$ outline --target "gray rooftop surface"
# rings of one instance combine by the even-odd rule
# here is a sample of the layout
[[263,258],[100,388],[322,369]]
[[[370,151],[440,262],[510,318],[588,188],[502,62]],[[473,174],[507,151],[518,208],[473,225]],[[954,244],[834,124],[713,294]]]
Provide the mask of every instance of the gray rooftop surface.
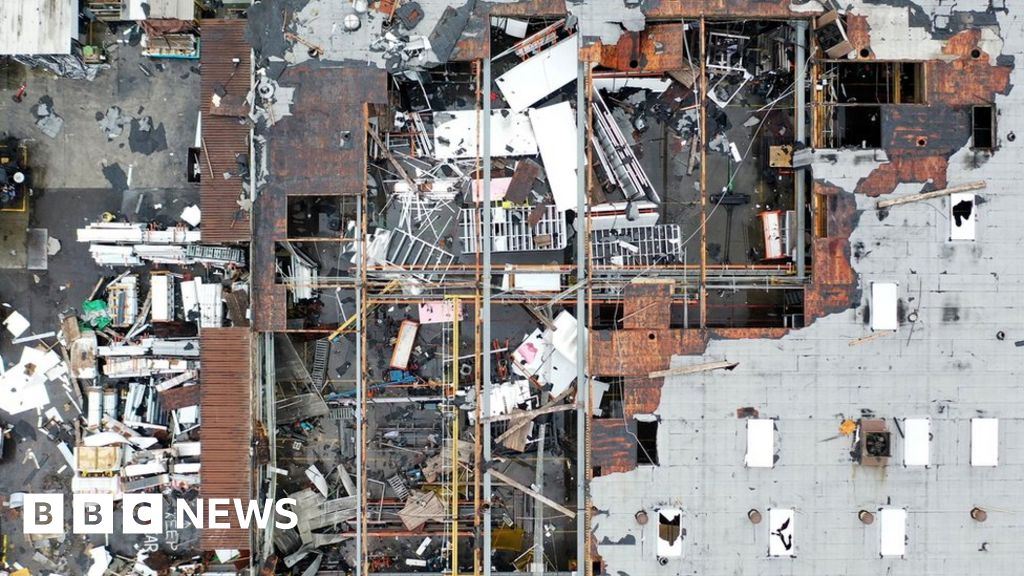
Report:
[[[853,262],[863,292],[859,307],[824,318],[779,340],[712,341],[704,358],[674,357],[672,366],[721,359],[740,362],[736,370],[670,378],[665,381],[659,410],[658,451],[661,465],[597,478],[593,481],[594,534],[609,574],[648,575],[689,574],[906,575],[1019,573],[1024,527],[1024,445],[1024,389],[1020,384],[1024,313],[1020,307],[1024,274],[1020,146],[1005,137],[1012,131],[1024,131],[1024,93],[1013,90],[996,100],[1000,149],[978,168],[971,168],[974,154],[964,147],[950,159],[949,185],[984,180],[988,187],[978,192],[977,241],[949,242],[949,198],[898,206],[880,220],[872,198],[857,196],[861,216],[849,242],[863,242],[867,255]],[[893,458],[887,468],[862,467],[850,460],[851,438],[838,435],[843,417],[858,419],[863,409],[887,420],[894,437]],[[875,3],[853,2],[859,14],[869,14],[874,50],[895,58],[934,57],[934,44],[918,39],[923,30],[887,20],[888,9],[871,16]],[[872,334],[865,318],[872,281],[897,282],[906,313],[917,311],[916,321],[902,323],[898,332],[851,346],[850,341]],[[736,409],[755,406],[763,418],[777,419],[777,463],[773,469],[745,468],[745,420],[737,418]],[[635,523],[635,512],[673,506],[683,510],[684,554],[661,567],[656,560],[657,523],[655,515],[645,527]],[[905,558],[879,557],[879,522],[866,527],[857,520],[858,509],[907,508],[907,545]],[[795,558],[768,558],[768,521],[753,526],[745,514],[750,509],[795,508]],[[892,420],[921,416],[931,419],[931,467],[904,468],[902,440]],[[971,417],[1000,418],[999,467],[978,469],[970,465]],[[878,163],[853,161],[864,152],[841,151],[835,164],[816,164],[815,175],[849,190]],[[1011,12],[997,12],[1002,54],[1019,58],[1024,44],[1024,21]],[[989,1],[957,2],[956,10],[986,10]],[[989,511],[986,523],[973,522],[968,513],[976,505]],[[919,192],[920,184],[899,186],[894,195]],[[918,3],[928,14],[937,14],[939,1]],[[1023,81],[1019,65],[1010,78],[1015,86]]]

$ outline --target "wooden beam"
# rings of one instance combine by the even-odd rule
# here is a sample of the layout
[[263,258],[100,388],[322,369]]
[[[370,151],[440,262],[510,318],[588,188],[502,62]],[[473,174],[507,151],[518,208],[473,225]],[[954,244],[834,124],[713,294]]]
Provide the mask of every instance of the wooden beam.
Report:
[[956,193],[982,189],[988,185],[983,181],[976,181],[968,184],[922,193],[904,196],[897,198],[878,201],[876,205],[877,209],[882,209],[905,204],[932,199],[950,195]]
[[852,347],[881,338],[890,334],[895,333],[895,331],[880,331],[871,334],[854,339],[849,341],[848,345]]
[[649,373],[648,378],[661,378],[671,376],[678,376],[710,371],[718,369],[727,369],[731,370],[737,366],[739,362],[719,361],[711,362],[688,365]]
[[[532,422],[532,418],[525,418],[516,423],[509,426],[495,441],[497,443],[503,443],[510,438],[519,430]],[[548,402],[538,410],[543,410],[550,407],[557,405],[575,391],[575,387],[571,387]],[[537,414],[536,410],[526,414]]]
[[563,404],[528,411],[520,410],[506,414],[489,417],[483,419],[483,423],[489,423],[513,420],[517,420],[525,419],[529,420],[542,415],[565,411],[574,410],[578,407],[574,404]]
[[201,144],[203,155],[210,173],[210,177],[213,178],[214,174],[212,166],[204,137],[201,137]]
[[492,468],[490,472],[493,477],[517,489],[544,504],[570,518],[575,518],[577,513],[557,503],[540,493],[533,490],[510,477]]

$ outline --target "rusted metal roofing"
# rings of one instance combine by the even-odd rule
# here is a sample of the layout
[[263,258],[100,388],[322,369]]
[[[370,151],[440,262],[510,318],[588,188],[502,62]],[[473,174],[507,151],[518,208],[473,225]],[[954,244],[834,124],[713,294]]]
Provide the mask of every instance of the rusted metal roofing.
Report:
[[616,70],[638,72],[661,72],[680,69],[686,60],[683,44],[684,30],[682,22],[649,23],[642,31],[623,33],[616,44],[602,47],[600,60],[602,65]]
[[815,12],[803,12],[790,7],[798,3],[758,0],[657,0],[653,2],[644,4],[644,13],[649,20],[704,16],[709,17],[753,17],[762,19],[796,17],[807,17]]
[[596,475],[605,475],[613,473],[627,472],[636,468],[636,441],[631,434],[629,427],[631,419],[618,418],[598,419],[594,418],[591,423],[591,448],[592,452],[590,464]]
[[670,327],[673,284],[671,280],[654,279],[630,283],[624,288],[623,299],[623,329],[666,329]]
[[251,276],[252,292],[252,321],[253,329],[261,332],[282,330],[286,328],[287,293],[285,287],[276,283],[275,253],[277,241],[285,239],[287,227],[286,214],[286,197],[283,190],[274,190],[269,193],[259,194],[254,206],[254,237],[252,245],[252,272]]
[[162,407],[167,410],[174,410],[199,405],[201,401],[200,386],[196,385],[182,386],[159,392]]
[[538,17],[563,16],[568,13],[565,0],[524,0],[519,2],[497,3],[490,6],[489,14],[496,17],[500,16],[517,17]]
[[[201,24],[202,38],[201,62],[202,72],[201,90],[202,154],[200,159],[201,183],[202,235],[205,242],[247,242],[251,236],[248,212],[239,208],[238,201],[243,192],[238,160],[239,154],[248,165],[250,129],[246,119],[244,102],[251,88],[250,46],[245,38],[246,20],[203,20]],[[215,93],[220,106],[213,106]]]
[[287,289],[276,281],[275,254],[277,243],[287,238],[287,199],[293,196],[356,196],[365,194],[367,171],[367,104],[387,102],[387,73],[380,69],[348,65],[320,69],[309,63],[287,68],[277,80],[281,86],[295,89],[289,115],[278,120],[270,129],[267,147],[269,170],[266,189],[256,200],[252,254],[252,324],[255,331],[277,331],[286,329]]
[[[207,328],[201,333],[200,411],[202,424],[201,433],[201,495],[204,499],[217,498],[234,498],[248,500],[251,494],[252,466],[249,448],[252,434],[251,389],[251,334],[248,328]],[[229,522],[232,528],[220,530],[203,529],[201,535],[201,547],[204,551],[219,549],[250,549],[250,531],[241,529],[232,513]]]
[[671,329],[619,329],[593,331],[591,341],[590,372],[597,376],[621,376],[634,379],[647,377],[650,372],[667,369],[672,355],[702,354],[706,347],[708,334],[697,330]]

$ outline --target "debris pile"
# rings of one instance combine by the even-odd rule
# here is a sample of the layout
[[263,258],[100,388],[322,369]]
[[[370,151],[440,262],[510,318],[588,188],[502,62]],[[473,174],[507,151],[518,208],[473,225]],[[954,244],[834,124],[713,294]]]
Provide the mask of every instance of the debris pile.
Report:
[[[7,393],[0,395],[0,411],[18,418],[33,410],[39,413],[37,427],[56,445],[63,461],[37,460],[30,449],[25,456],[57,481],[69,483],[64,492],[111,495],[117,501],[127,494],[163,494],[166,508],[172,510],[177,498],[194,507],[201,485],[200,346],[203,329],[249,325],[248,278],[245,252],[239,248],[201,245],[199,231],[180,226],[164,229],[129,223],[101,222],[79,229],[79,241],[91,242],[93,255],[106,254],[113,248],[127,247],[139,258],[139,262],[102,262],[123,269],[120,273],[100,279],[79,308],[62,311],[57,330],[36,332],[27,317],[10,309],[2,322],[15,344],[23,344],[18,362],[0,374],[0,384]],[[197,528],[166,529],[158,547],[154,543],[137,544],[138,558],[123,557],[103,547],[92,547],[89,573],[155,575],[167,569],[184,574],[199,572],[205,562],[187,551],[197,549]],[[61,551],[71,542],[62,537],[36,539],[37,560],[57,572],[66,570]],[[157,254],[168,247],[180,249],[180,258]],[[167,550],[180,550],[180,556],[166,557]],[[135,269],[146,260],[148,270]]]

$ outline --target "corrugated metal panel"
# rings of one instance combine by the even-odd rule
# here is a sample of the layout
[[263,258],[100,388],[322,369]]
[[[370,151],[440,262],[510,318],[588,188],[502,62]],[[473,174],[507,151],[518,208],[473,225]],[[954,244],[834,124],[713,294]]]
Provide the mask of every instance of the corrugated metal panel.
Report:
[[[251,492],[251,460],[249,449],[252,432],[251,393],[251,332],[246,328],[212,328],[203,330],[201,335],[200,410],[202,424],[201,433],[201,495],[204,499],[217,498],[234,498],[249,500]],[[221,530],[202,530],[200,547],[205,551],[220,549],[236,549],[247,550],[251,547],[249,531],[239,528],[233,514],[229,520],[233,528]]]
[[169,410],[174,410],[197,405],[201,403],[201,388],[198,384],[197,385],[181,386],[159,392],[160,401],[164,409]]
[[[205,148],[201,160],[201,199],[203,240],[207,242],[247,242],[251,236],[248,212],[240,209],[237,202],[242,193],[242,179],[237,175],[239,171],[236,155],[243,155],[247,165],[249,156],[249,127],[244,117],[211,114],[212,100],[215,89],[224,91],[221,101],[222,108],[234,108],[231,102],[240,102],[246,98],[251,88],[250,65],[251,48],[245,38],[246,20],[203,20],[201,24],[202,36],[201,62],[202,70],[201,92],[202,136]],[[225,180],[224,173],[233,174]]]
[[77,28],[77,2],[73,3],[69,0],[0,0],[0,55],[44,55],[71,54],[71,39],[76,36]]

